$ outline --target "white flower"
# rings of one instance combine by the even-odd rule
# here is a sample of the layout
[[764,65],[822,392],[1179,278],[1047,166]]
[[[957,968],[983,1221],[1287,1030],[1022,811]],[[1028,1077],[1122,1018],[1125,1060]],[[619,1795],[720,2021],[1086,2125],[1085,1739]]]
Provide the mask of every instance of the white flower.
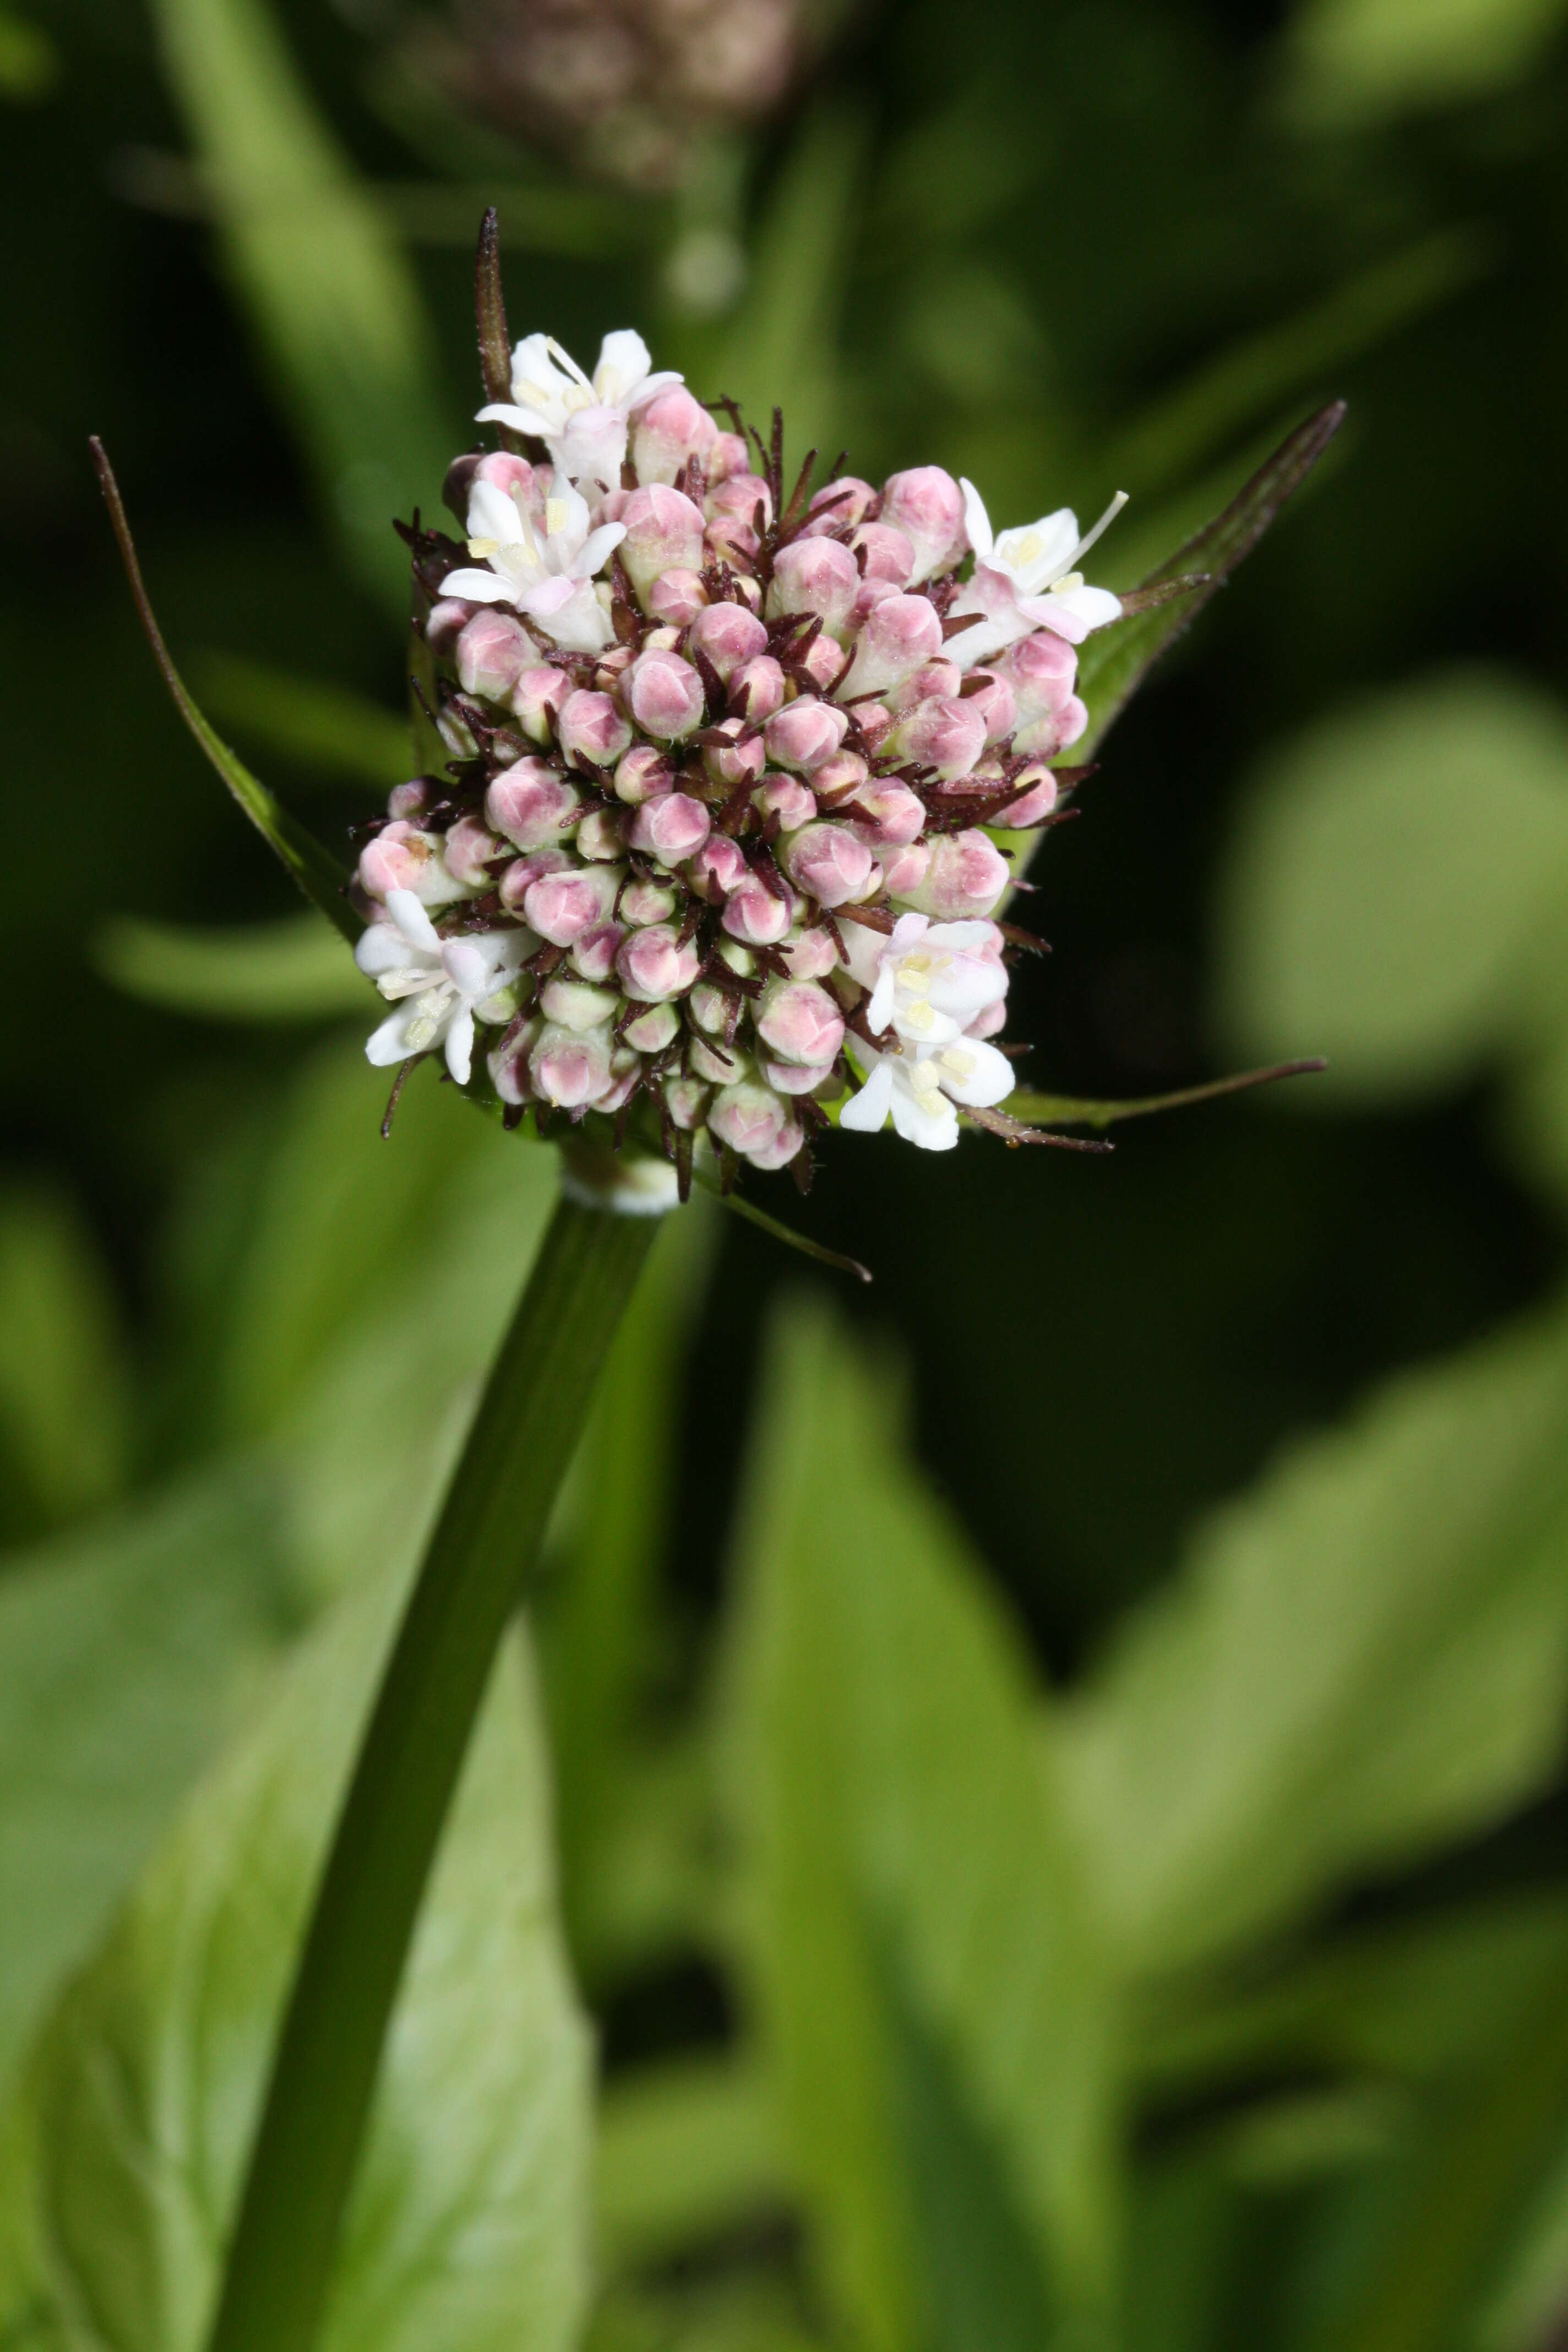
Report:
[[998,937],[993,923],[978,920],[933,924],[924,913],[905,913],[878,953],[866,1022],[879,1036],[890,1025],[900,1041],[928,1051],[958,1039],[976,1017],[1006,996],[1009,974],[993,951]]
[[457,569],[441,583],[440,593],[482,603],[504,603],[536,620],[559,646],[567,651],[599,652],[614,640],[614,625],[591,583],[625,535],[625,526],[616,522],[591,529],[588,505],[570,483],[555,481],[539,510],[531,510],[524,495],[478,478],[472,488],[468,513],[468,553],[490,565],[489,571]]
[[475,1018],[505,1019],[511,1007],[500,998],[534,941],[522,928],[442,940],[413,890],[396,889],[387,894],[388,920],[369,926],[355,947],[355,963],[397,1007],[367,1041],[366,1055],[374,1066],[390,1065],[444,1044],[447,1068],[458,1085],[466,1085],[470,1075]]
[[1031,524],[994,534],[980,492],[966,478],[962,480],[968,535],[976,558],[975,572],[951,608],[953,616],[976,614],[976,626],[948,640],[942,651],[963,666],[982,662],[1036,628],[1046,627],[1076,645],[1094,630],[1121,617],[1121,603],[1112,593],[1086,584],[1076,565],[1126,503],[1126,494],[1119,492],[1093,529],[1080,539],[1076,515],[1063,509]]
[[849,1047],[858,1061],[868,1066],[865,1083],[840,1113],[840,1126],[865,1133],[879,1131],[890,1113],[895,1129],[903,1139],[927,1150],[952,1150],[959,1139],[956,1105],[986,1108],[1002,1102],[1016,1086],[1012,1066],[1000,1051],[985,1042],[961,1036],[935,1047],[900,1045],[878,1055],[856,1039]]
[[553,339],[539,332],[525,338],[514,349],[511,372],[513,404],[492,404],[479,411],[479,422],[495,421],[545,440],[554,462],[572,481],[592,485],[601,492],[619,488],[630,416],[664,389],[683,380],[678,372],[651,373],[651,357],[641,337],[628,329],[605,337],[591,380]]

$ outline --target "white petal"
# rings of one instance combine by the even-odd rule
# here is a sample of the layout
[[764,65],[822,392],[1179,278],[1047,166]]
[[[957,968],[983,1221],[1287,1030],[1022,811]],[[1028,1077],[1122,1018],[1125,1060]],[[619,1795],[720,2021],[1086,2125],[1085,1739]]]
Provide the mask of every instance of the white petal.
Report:
[[994,562],[1011,573],[1025,593],[1033,594],[1045,589],[1050,582],[1069,569],[1079,541],[1078,520],[1073,510],[1063,508],[1030,524],[1013,528],[1001,533],[995,541]]
[[536,412],[509,404],[498,403],[488,404],[476,413],[476,421],[500,423],[521,434],[542,438],[547,428]]
[[600,526],[590,533],[571,566],[572,576],[581,579],[592,578],[604,567],[611,554],[626,536],[626,526],[618,521]]
[[970,545],[980,562],[984,563],[991,555],[994,545],[994,536],[984,504],[975,486],[965,478],[961,478],[961,487],[963,496],[966,530]]
[[894,1087],[891,1101],[893,1125],[900,1137],[922,1149],[942,1150],[954,1148],[959,1139],[957,1115],[944,1096],[918,1095],[907,1080]]
[[511,496],[496,483],[477,478],[471,487],[467,513],[467,530],[470,539],[489,539],[504,544],[524,544],[524,534],[519,508]]
[[889,1060],[879,1059],[861,1088],[841,1110],[839,1125],[857,1131],[876,1132],[885,1125],[893,1095],[893,1074]]
[[441,943],[424,905],[413,890],[403,888],[388,892],[386,903],[389,917],[398,931],[409,944],[438,958]]
[[470,1075],[475,1025],[472,1011],[465,1004],[457,1013],[447,1030],[445,1043],[446,1060],[451,1076],[458,1086],[467,1085]]
[[605,335],[592,381],[598,401],[607,405],[628,405],[631,397],[649,375],[652,358],[642,337],[635,330],[622,330]]
[[884,1033],[893,1016],[897,985],[897,976],[893,958],[884,954],[867,1011],[867,1024],[876,1035]]
[[405,967],[408,962],[408,944],[393,924],[378,922],[371,925],[363,931],[354,949],[354,962],[363,974],[374,978],[383,972]]
[[366,1057],[374,1066],[385,1066],[406,1059],[411,1050],[407,1043],[407,1032],[415,1017],[413,999],[397,1006],[371,1035],[365,1046]]
[[[1076,588],[1054,590],[1041,601],[1049,610],[1045,625],[1076,644],[1090,633],[1121,617],[1121,601],[1110,592],[1087,584]],[[1073,625],[1065,627],[1059,616],[1065,608]]]
[[634,414],[646,405],[660,393],[673,385],[680,384],[684,380],[682,373],[675,371],[660,371],[647,375],[636,388],[626,404],[628,414]]
[[944,1048],[935,1056],[939,1081],[944,1094],[968,1108],[991,1108],[1001,1102],[1014,1090],[1016,1080],[1012,1064],[998,1049],[982,1040],[967,1039]]
[[450,573],[441,582],[438,593],[443,596],[451,596],[485,604],[506,604],[511,601],[515,593],[515,583],[499,577],[494,572],[471,569],[460,569]]

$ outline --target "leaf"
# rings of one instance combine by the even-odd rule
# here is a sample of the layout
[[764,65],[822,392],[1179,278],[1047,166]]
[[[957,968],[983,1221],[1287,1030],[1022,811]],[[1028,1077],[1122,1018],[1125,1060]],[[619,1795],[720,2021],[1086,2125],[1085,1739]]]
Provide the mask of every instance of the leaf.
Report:
[[[1248,1049],[1309,1045],[1327,1054],[1335,1094],[1401,1097],[1456,1082],[1533,1030],[1541,992],[1539,944],[1568,910],[1568,719],[1538,690],[1501,675],[1463,670],[1355,705],[1312,730],[1268,763],[1246,801],[1223,878],[1220,916],[1222,1019]],[[1568,991],[1559,1017],[1568,1036]]]
[[742,1626],[732,1721],[751,1969],[787,2141],[836,2305],[868,2344],[949,2343],[1035,2344],[1050,2304],[1091,2336],[1104,2313],[1117,2228],[1112,2143],[1116,2087],[1112,1999],[1087,1918],[1088,1899],[1050,1793],[1021,1662],[957,1536],[897,1447],[888,1425],[887,1378],[874,1379],[821,1311],[800,1308],[780,1328],[760,1408],[742,1538]]
[[374,1010],[374,995],[336,932],[323,929],[314,913],[276,922],[216,929],[186,928],[121,917],[105,925],[95,942],[95,960],[107,979],[141,1001],[211,1020],[271,1023],[318,1020],[356,1011],[368,1016]]
[[[257,1729],[204,1785],[96,1958],[66,1995],[35,2049],[9,2126],[0,2216],[0,2336],[20,2326],[75,2342],[79,2313],[113,2352],[196,2352],[213,2297],[221,2251],[308,1903],[399,1593],[385,1581],[337,1613],[289,1673]],[[321,2336],[321,2352],[422,2352],[432,2344],[460,2344],[466,2352],[566,2352],[584,2302],[588,2105],[588,2042],[564,1971],[551,1890],[545,1780],[525,1654],[514,1640],[497,1672],[431,1889],[397,2014]]]
[[51,94],[59,76],[59,59],[53,42],[39,28],[7,6],[0,10],[0,100],[20,104],[35,103]]
[[1480,1830],[1543,1782],[1562,1756],[1568,1642],[1568,1323],[1561,1314],[1505,1334],[1436,1369],[1390,1382],[1346,1429],[1297,1446],[1251,1493],[1218,1515],[1193,1541],[1178,1580],[1121,1636],[1100,1674],[1067,1714],[1067,1786],[1082,1835],[1099,1858],[1099,1893],[1127,1969],[1161,1973],[1212,1958],[1318,1907],[1359,1874],[1408,1864],[1448,1840]]
[[1286,1077],[1319,1073],[1325,1066],[1321,1060],[1311,1059],[1236,1074],[1225,1078],[1156,1096],[1121,1100],[1100,1100],[1054,1096],[1022,1091],[1008,1097],[1002,1109],[1012,1118],[1030,1126],[1085,1125],[1100,1129],[1125,1119],[1190,1107],[1247,1090]]
[[668,2263],[784,2206],[788,2199],[786,2169],[763,2073],[751,2061],[703,2056],[667,2062],[611,2081],[601,2107],[596,2163],[598,2228],[602,2257],[612,2270],[626,2265]]
[[218,719],[249,735],[273,753],[339,780],[365,784],[383,793],[412,772],[412,749],[406,719],[379,703],[334,684],[232,654],[208,653],[197,657],[196,677],[205,705]]
[[343,894],[348,877],[346,869],[289,814],[216,734],[192,698],[167,650],[146,593],[118,484],[102,444],[94,436],[89,446],[134,599],[157,665],[184,722],[247,816],[268,843],[303,892],[351,943],[363,928]]
[[92,1233],[64,1194],[18,1187],[0,1196],[0,1452],[7,1473],[0,1509],[7,1538],[31,1535],[111,1500],[126,1478],[131,1435],[131,1393],[126,1351],[117,1307]]
[[172,90],[188,122],[205,184],[221,210],[227,265],[287,399],[331,517],[340,528],[359,577],[400,617],[407,614],[407,563],[389,528],[393,514],[434,500],[450,452],[451,435],[441,408],[432,339],[416,281],[380,208],[354,173],[294,64],[266,0],[156,0],[154,12]]
[[1299,0],[1286,56],[1289,76],[1283,94],[1285,110],[1300,127],[1319,131],[1365,126],[1415,110],[1473,100],[1507,87],[1528,72],[1547,47],[1563,19],[1563,0]]
[[0,2077],[7,2079],[26,2035],[60,1976],[81,1961],[172,1812],[237,1720],[259,1665],[270,1656],[289,1623],[293,1607],[279,1482],[258,1467],[234,1465],[183,1484],[85,1533],[8,1560],[0,1586]]

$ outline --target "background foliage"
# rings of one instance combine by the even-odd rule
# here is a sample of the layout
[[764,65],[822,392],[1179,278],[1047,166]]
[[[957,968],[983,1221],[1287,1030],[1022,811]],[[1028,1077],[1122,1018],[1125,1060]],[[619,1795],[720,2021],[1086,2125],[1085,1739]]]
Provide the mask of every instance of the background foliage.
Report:
[[1568,57],[1559,0],[1099,0],[879,6],[822,24],[819,62],[763,129],[702,132],[675,188],[633,194],[458,112],[419,61],[419,20],[388,0],[34,0],[0,15],[9,213],[0,430],[13,832],[31,868],[8,920],[0,1310],[0,2344],[171,2352],[198,2344],[271,2014],[386,1622],[551,1196],[549,1154],[509,1144],[434,1085],[414,1087],[385,1147],[357,978],[201,768],[145,657],[83,450],[91,430],[113,451],[165,627],[211,711],[316,828],[338,837],[403,771],[404,587],[386,514],[432,503],[474,404],[468,257],[480,205],[500,204],[513,327],[548,326],[579,353],[629,320],[704,391],[736,393],[869,474],[931,457],[977,478],[995,515],[1134,494],[1104,553],[1112,585],[1136,580],[1307,410],[1342,392],[1352,420],[1310,488],[1119,727],[1076,823],[1048,837],[1031,918],[1056,946],[1015,988],[1035,1086],[1137,1095],[1247,1059],[1325,1051],[1325,1078],[1123,1134],[1110,1161],[968,1147],[948,1162],[845,1139],[791,1220],[875,1265],[872,1293],[824,1298],[755,1231],[695,1210],[666,1233],[559,1512],[548,1591],[496,1686],[407,1983],[328,2328],[338,2346],[797,2347],[1542,2352],[1568,2325],[1568,1924],[1563,1728],[1568,1681],[1568,777],[1561,443]]

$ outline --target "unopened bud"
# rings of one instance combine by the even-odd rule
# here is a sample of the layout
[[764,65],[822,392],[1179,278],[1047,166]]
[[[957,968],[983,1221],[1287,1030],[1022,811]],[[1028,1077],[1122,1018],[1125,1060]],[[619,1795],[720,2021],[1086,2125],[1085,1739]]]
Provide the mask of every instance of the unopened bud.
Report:
[[760,1066],[768,1084],[783,1094],[798,1096],[812,1092],[833,1074],[833,1063],[829,1061],[822,1064],[796,1064],[763,1057]]
[[496,702],[509,699],[522,670],[535,662],[536,649],[528,634],[514,617],[492,608],[481,608],[466,625],[458,640],[454,657],[459,681],[465,691]]
[[411,889],[425,905],[439,904],[462,896],[464,887],[449,874],[441,854],[442,844],[438,836],[400,820],[386,824],[364,847],[358,862],[357,877],[363,889],[374,898],[384,898],[394,889]]
[[620,897],[619,912],[630,925],[643,925],[668,920],[675,912],[678,902],[675,890],[648,879],[635,877],[626,885]]
[[964,674],[957,664],[944,656],[939,656],[923,663],[886,694],[888,708],[896,715],[905,714],[921,701],[933,697],[958,697],[964,683]]
[[639,593],[648,589],[660,574],[674,570],[700,572],[703,560],[703,517],[692,500],[668,486],[658,484],[634,491],[628,498],[620,518],[626,530],[619,552],[628,574]]
[[554,975],[540,991],[540,1008],[549,1021],[579,1034],[601,1026],[611,1020],[619,1008],[620,1001],[616,992]]
[[880,602],[866,619],[846,682],[851,695],[879,692],[902,681],[924,662],[940,653],[942,641],[942,624],[930,600],[918,595],[894,594]]
[[778,710],[784,702],[786,684],[784,671],[776,659],[765,655],[753,657],[737,667],[730,681],[730,707],[736,714],[752,722],[760,724]]
[[854,476],[836,478],[817,492],[809,504],[806,531],[814,535],[826,531],[851,530],[858,527],[877,504],[877,494],[872,485]]
[[546,494],[552,478],[551,468],[536,468],[521,455],[506,451],[483,453],[476,462],[472,478],[490,485],[526,505],[534,501],[536,490],[541,497]]
[[698,1037],[692,1043],[689,1053],[690,1068],[695,1076],[721,1086],[737,1081],[743,1076],[747,1064],[747,1055],[738,1047]]
[[710,814],[702,803],[684,793],[672,792],[647,801],[637,808],[628,831],[629,846],[671,869],[693,855],[705,843],[710,829]]
[[468,601],[443,597],[434,604],[424,625],[425,639],[437,660],[447,660],[452,657],[460,633],[478,608]]
[[560,709],[556,728],[562,751],[568,760],[580,760],[595,767],[611,766],[632,741],[632,728],[608,694],[581,688],[569,694]]
[[932,770],[940,781],[948,782],[969,773],[984,751],[986,731],[984,715],[972,700],[938,696],[918,704],[900,719],[889,747],[917,768]]
[[543,876],[574,869],[575,862],[567,850],[558,847],[538,849],[527,856],[515,858],[505,867],[500,878],[499,889],[501,905],[510,913],[521,914],[528,889]]
[[764,478],[751,472],[728,476],[710,488],[707,500],[707,514],[710,523],[724,516],[738,518],[754,529],[760,509],[762,528],[765,529],[773,520],[773,496]]
[[809,773],[819,762],[839,749],[848,724],[848,714],[839,706],[804,695],[773,715],[766,723],[765,740],[768,760],[774,764]]
[[412,821],[431,803],[434,794],[429,781],[421,777],[395,786],[389,793],[387,806],[389,817],[394,820]]
[[863,894],[871,877],[873,862],[869,849],[844,825],[817,822],[784,838],[780,861],[790,879],[828,908],[852,901]]
[[527,1067],[534,1092],[544,1101],[565,1110],[591,1105],[609,1084],[612,1041],[607,1026],[581,1033],[549,1022],[541,1032],[531,1051]]
[[862,577],[886,579],[900,590],[907,586],[914,571],[915,552],[909,537],[885,521],[862,524],[855,532],[849,543],[852,551],[862,560]]
[[703,763],[708,774],[732,790],[761,776],[766,760],[763,738],[741,717],[722,720],[703,745]]
[[796,832],[810,823],[817,814],[817,799],[814,790],[796,778],[784,773],[770,774],[752,796],[752,803],[764,817],[776,816],[784,832]]
[[858,753],[840,751],[821,762],[812,772],[812,786],[819,801],[826,805],[859,793],[868,781],[869,770],[866,760]]
[[789,931],[794,919],[795,902],[791,892],[770,889],[760,877],[749,873],[730,891],[721,919],[722,928],[730,936],[748,947],[765,947],[782,940]]
[[606,982],[615,970],[619,949],[626,934],[623,925],[611,921],[596,925],[575,942],[568,951],[568,960],[574,971],[583,980],[596,984]]
[[910,576],[918,583],[956,563],[967,546],[963,493],[958,483],[940,467],[921,467],[892,475],[883,486],[879,520],[902,532],[914,549],[914,569]]
[[976,828],[940,837],[933,843],[927,874],[918,888],[900,892],[917,909],[941,920],[959,920],[990,915],[1010,881],[1008,865],[988,835]]
[[548,742],[553,734],[558,715],[573,689],[567,674],[551,666],[531,666],[522,669],[511,692],[511,709],[528,739],[537,743]]
[[689,734],[702,721],[706,693],[698,670],[674,652],[654,651],[642,654],[629,667],[624,690],[634,718],[644,731],[663,742]]
[[751,1160],[771,1154],[784,1138],[799,1131],[785,1102],[773,1090],[751,1080],[726,1087],[710,1106],[707,1124],[717,1140]]
[[1011,789],[1025,795],[998,814],[997,822],[1012,829],[1024,830],[1038,824],[1054,811],[1058,798],[1058,780],[1051,770],[1042,761],[1034,761],[1014,778]]
[[700,969],[701,954],[694,941],[680,942],[674,925],[665,924],[636,929],[624,940],[616,955],[616,968],[628,995],[638,1002],[658,1003],[679,997],[691,987]]
[[677,1077],[667,1080],[664,1088],[664,1100],[673,1125],[681,1131],[692,1132],[701,1126],[711,1089],[705,1083],[694,1078]]
[[701,653],[721,678],[727,681],[741,665],[766,652],[768,638],[766,625],[743,605],[728,601],[708,606],[689,625],[688,646]]
[[576,846],[580,856],[592,861],[617,862],[624,857],[626,846],[626,829],[623,811],[612,808],[595,808],[583,818],[576,835]]
[[693,988],[687,1001],[691,1018],[698,1028],[710,1034],[721,1034],[729,1024],[733,999],[711,982],[700,980]]
[[797,539],[778,551],[767,599],[767,610],[777,616],[808,613],[818,616],[830,635],[842,635],[861,584],[861,576],[850,550],[835,540],[813,537]]
[[829,1065],[842,1045],[845,1033],[844,1022],[832,996],[815,982],[793,981],[772,982],[759,1005],[755,1024],[760,1038],[782,1059],[791,1064]]
[[870,783],[856,796],[854,822],[861,838],[873,847],[900,847],[918,839],[928,819],[924,804],[913,791],[898,782],[879,780]]
[[485,814],[489,825],[525,853],[553,844],[578,823],[581,812],[580,794],[544,760],[530,755],[501,772],[491,782],[486,793]]
[[612,868],[599,866],[572,868],[540,878],[531,885],[522,902],[527,922],[543,940],[566,948],[611,915],[620,877]]
[[733,475],[749,471],[751,450],[744,437],[733,432],[721,432],[717,436],[705,458],[705,468],[710,485],[715,485]]
[[825,631],[818,634],[795,659],[795,668],[804,671],[818,690],[826,694],[833,690],[844,674],[850,657],[848,651],[834,637]]
[[859,734],[872,757],[878,756],[895,722],[893,713],[882,701],[874,700],[857,703],[855,716]]
[[1001,742],[1013,733],[1017,719],[1016,698],[1013,687],[998,671],[974,670],[969,676],[964,699],[982,713],[985,727],[985,741],[988,746]]
[[673,1042],[680,1028],[680,1018],[673,1004],[668,1003],[650,1007],[626,1024],[621,1033],[625,1043],[638,1053],[655,1055],[661,1053]]
[[711,835],[688,863],[687,870],[692,887],[710,902],[724,898],[748,873],[744,855],[738,843],[723,835]]
[[450,827],[445,838],[444,855],[448,872],[458,882],[479,890],[488,887],[491,878],[488,869],[491,862],[506,854],[507,845],[473,815],[465,815]]
[[658,394],[638,412],[632,440],[633,462],[640,483],[672,485],[682,468],[692,457],[706,458],[719,435],[713,418],[683,386],[676,385]]
[[837,950],[830,935],[823,929],[813,927],[804,929],[784,942],[781,950],[793,979],[813,981],[824,978],[837,968],[839,961]]
[[1052,630],[1039,630],[1013,643],[994,665],[996,671],[1009,679],[1016,690],[1019,716],[1027,722],[1046,712],[1058,710],[1075,688],[1078,656],[1076,647]]
[[615,769],[614,788],[617,797],[634,807],[673,788],[674,773],[667,756],[650,745],[634,744],[623,756]]
[[660,573],[647,591],[643,602],[653,619],[683,630],[708,604],[708,593],[699,573],[693,570],[676,568]]
[[889,897],[910,901],[924,882],[931,862],[931,847],[927,842],[916,842],[900,848],[882,851],[880,858],[883,875],[883,887]]
[[1016,750],[1049,758],[1076,742],[1087,729],[1089,715],[1084,702],[1075,695],[1068,695],[1055,712],[1045,713],[1020,725],[1015,731],[1014,740]]
[[1008,1010],[1005,998],[985,1008],[967,1024],[964,1034],[976,1039],[987,1039],[996,1034],[1005,1027]]

